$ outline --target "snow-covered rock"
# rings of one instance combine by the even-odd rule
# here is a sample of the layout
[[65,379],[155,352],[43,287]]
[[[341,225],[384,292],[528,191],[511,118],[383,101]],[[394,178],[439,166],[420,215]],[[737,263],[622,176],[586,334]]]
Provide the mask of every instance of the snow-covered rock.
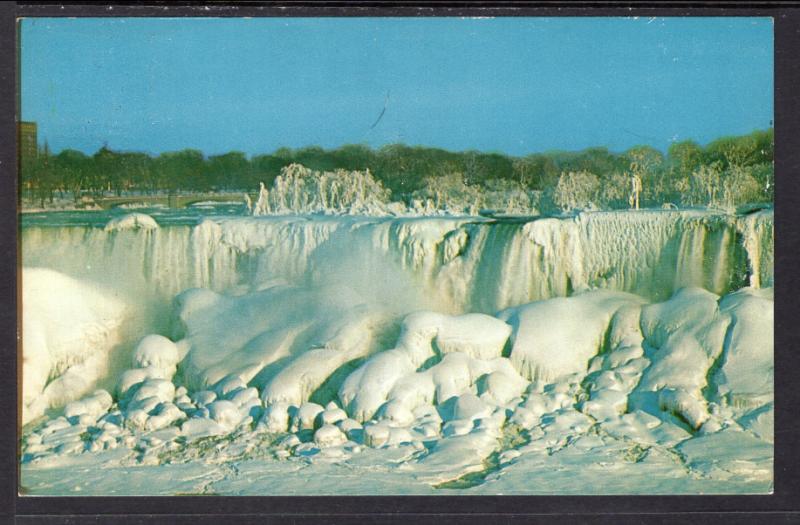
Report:
[[244,416],[240,411],[236,404],[230,401],[222,400],[217,400],[208,405],[209,414],[210,418],[226,429],[233,429],[241,422]]

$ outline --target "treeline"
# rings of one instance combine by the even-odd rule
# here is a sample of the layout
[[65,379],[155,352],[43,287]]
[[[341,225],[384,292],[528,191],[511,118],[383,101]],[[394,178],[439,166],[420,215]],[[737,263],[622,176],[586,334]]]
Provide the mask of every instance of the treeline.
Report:
[[104,147],[91,156],[68,148],[54,155],[45,147],[36,158],[21,162],[21,185],[24,195],[31,199],[52,200],[55,193],[70,194],[77,199],[84,195],[187,191],[241,191],[257,189],[259,181],[270,186],[283,167],[296,162],[316,171],[367,170],[391,192],[392,200],[403,200],[436,184],[437,180],[452,179],[454,175],[467,186],[479,189],[513,186],[528,191],[538,191],[547,199],[563,209],[594,204],[600,207],[627,207],[633,175],[641,180],[641,202],[643,206],[661,205],[668,202],[678,205],[712,205],[745,202],[770,202],[773,198],[773,132],[772,128],[742,136],[720,138],[704,147],[690,140],[672,144],[666,155],[650,146],[637,146],[623,152],[612,152],[600,146],[575,152],[553,151],[519,157],[475,151],[453,152],[435,148],[394,144],[375,149],[362,145],[346,145],[330,151],[314,146],[297,149],[281,148],[270,154],[249,156],[236,151],[220,155],[206,156],[200,151],[190,149],[153,156],[144,153],[114,151]]

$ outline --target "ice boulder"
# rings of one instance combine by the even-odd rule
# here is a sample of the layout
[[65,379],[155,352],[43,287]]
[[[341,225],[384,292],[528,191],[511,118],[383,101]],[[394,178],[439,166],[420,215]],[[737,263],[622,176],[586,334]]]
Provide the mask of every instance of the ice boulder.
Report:
[[112,397],[106,390],[98,390],[91,395],[83,398],[79,400],[68,403],[64,410],[65,417],[72,418],[87,415],[91,416],[96,419],[106,413],[112,404]]
[[208,390],[201,390],[193,393],[190,397],[191,401],[195,404],[199,406],[206,406],[210,404],[216,400],[217,396],[215,392]]
[[493,412],[492,407],[489,406],[473,394],[468,392],[457,397],[452,409],[451,419],[473,420],[489,416]]
[[396,347],[403,350],[414,364],[418,366],[433,354],[444,354],[454,352],[460,352],[482,359],[489,359],[500,356],[511,332],[511,327],[499,319],[483,314],[469,314],[452,316],[431,312],[415,312],[404,319],[401,333]]
[[133,366],[136,368],[143,368],[152,367],[172,372],[169,375],[174,375],[176,366],[180,360],[180,351],[175,343],[163,336],[156,334],[152,334],[145,337],[140,341],[135,350],[133,356]]
[[601,351],[612,316],[623,307],[642,304],[644,300],[636,295],[605,290],[582,293],[568,298],[554,298],[504,310],[498,316],[514,327],[513,342],[510,359],[521,375],[530,380],[542,378],[548,380],[575,373],[586,373],[590,359]]
[[348,418],[347,413],[343,410],[334,405],[327,408],[317,416],[319,425],[332,425],[344,420]]
[[194,417],[183,422],[180,428],[181,434],[189,439],[196,439],[204,437],[224,434],[231,430],[208,418],[200,418]]
[[242,378],[235,374],[228,375],[215,385],[213,389],[220,398],[226,398],[235,393],[246,388],[247,384]]
[[503,405],[509,403],[514,399],[521,395],[528,385],[528,382],[515,373],[511,373],[501,370],[496,370],[481,377],[478,383],[478,388],[481,398],[497,405]]
[[143,428],[148,416],[155,411],[160,404],[172,402],[174,398],[175,388],[174,384],[167,380],[152,378],[145,381],[128,390],[126,396],[120,399],[120,407],[126,412],[126,419],[138,428]]
[[208,406],[209,414],[210,418],[224,428],[231,430],[237,426],[243,420],[244,416],[239,409],[233,402],[224,400],[216,400]]
[[229,393],[226,398],[241,408],[246,407],[250,407],[256,405],[260,405],[261,403],[258,390],[254,387],[250,387],[246,388],[241,388]]
[[376,415],[377,419],[384,420],[392,426],[404,427],[410,425],[414,420],[413,412],[401,401],[396,399],[386,402],[378,411]]
[[116,390],[119,397],[124,398],[131,389],[149,379],[163,379],[168,380],[172,379],[172,375],[169,370],[153,367],[135,368],[124,371],[119,377],[117,384]]
[[289,426],[290,416],[289,412],[290,406],[284,402],[280,402],[270,405],[265,409],[259,422],[258,427],[262,428],[269,432],[278,433],[282,433],[287,431]]
[[401,349],[391,349],[374,356],[347,377],[339,390],[339,398],[349,414],[355,419],[362,422],[370,419],[386,400],[396,382],[405,375],[413,373],[416,368],[406,354]]
[[145,423],[145,430],[158,430],[174,424],[175,422],[185,418],[186,417],[185,413],[172,403],[166,402],[158,405],[153,414],[148,417]]
[[[386,401],[398,400],[410,411],[420,404],[432,402],[435,395],[442,395],[442,389],[450,392],[446,382],[436,383],[430,375],[416,376],[416,372],[425,365],[435,364],[439,360],[455,362],[462,358],[482,361],[501,357],[512,328],[501,320],[482,314],[470,314],[459,316],[452,316],[431,312],[416,312],[405,317],[395,348],[377,354],[348,376],[339,390],[339,398],[352,417],[361,421],[369,420]],[[400,415],[400,407],[393,408],[389,405],[389,409]],[[461,393],[457,387],[453,395]],[[453,355],[462,356],[449,359]]]
[[314,442],[321,447],[328,447],[340,445],[346,442],[347,438],[343,432],[337,426],[329,424],[325,424],[318,429],[314,434]]
[[391,433],[391,429],[386,423],[379,423],[375,424],[370,424],[363,427],[363,440],[365,445],[376,448],[383,446],[389,443]]
[[325,410],[321,405],[314,403],[308,402],[301,405],[294,416],[292,423],[292,428],[297,430],[314,429],[317,418]]

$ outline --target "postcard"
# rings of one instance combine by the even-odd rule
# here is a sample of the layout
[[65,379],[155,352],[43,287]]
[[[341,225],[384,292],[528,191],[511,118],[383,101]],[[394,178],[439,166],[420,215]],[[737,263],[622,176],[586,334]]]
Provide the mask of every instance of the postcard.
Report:
[[275,495],[540,495],[767,494],[773,491],[774,423],[773,19],[764,17],[529,17],[20,18],[19,168],[21,364],[20,493],[27,496]]

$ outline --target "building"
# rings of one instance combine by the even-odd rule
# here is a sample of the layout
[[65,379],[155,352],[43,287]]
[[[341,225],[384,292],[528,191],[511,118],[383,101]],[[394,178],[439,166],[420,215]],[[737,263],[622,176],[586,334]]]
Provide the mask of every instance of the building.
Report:
[[37,124],[34,122],[28,122],[20,121],[18,124],[18,137],[19,155],[21,160],[26,159],[32,159],[37,157],[38,153],[38,147]]

